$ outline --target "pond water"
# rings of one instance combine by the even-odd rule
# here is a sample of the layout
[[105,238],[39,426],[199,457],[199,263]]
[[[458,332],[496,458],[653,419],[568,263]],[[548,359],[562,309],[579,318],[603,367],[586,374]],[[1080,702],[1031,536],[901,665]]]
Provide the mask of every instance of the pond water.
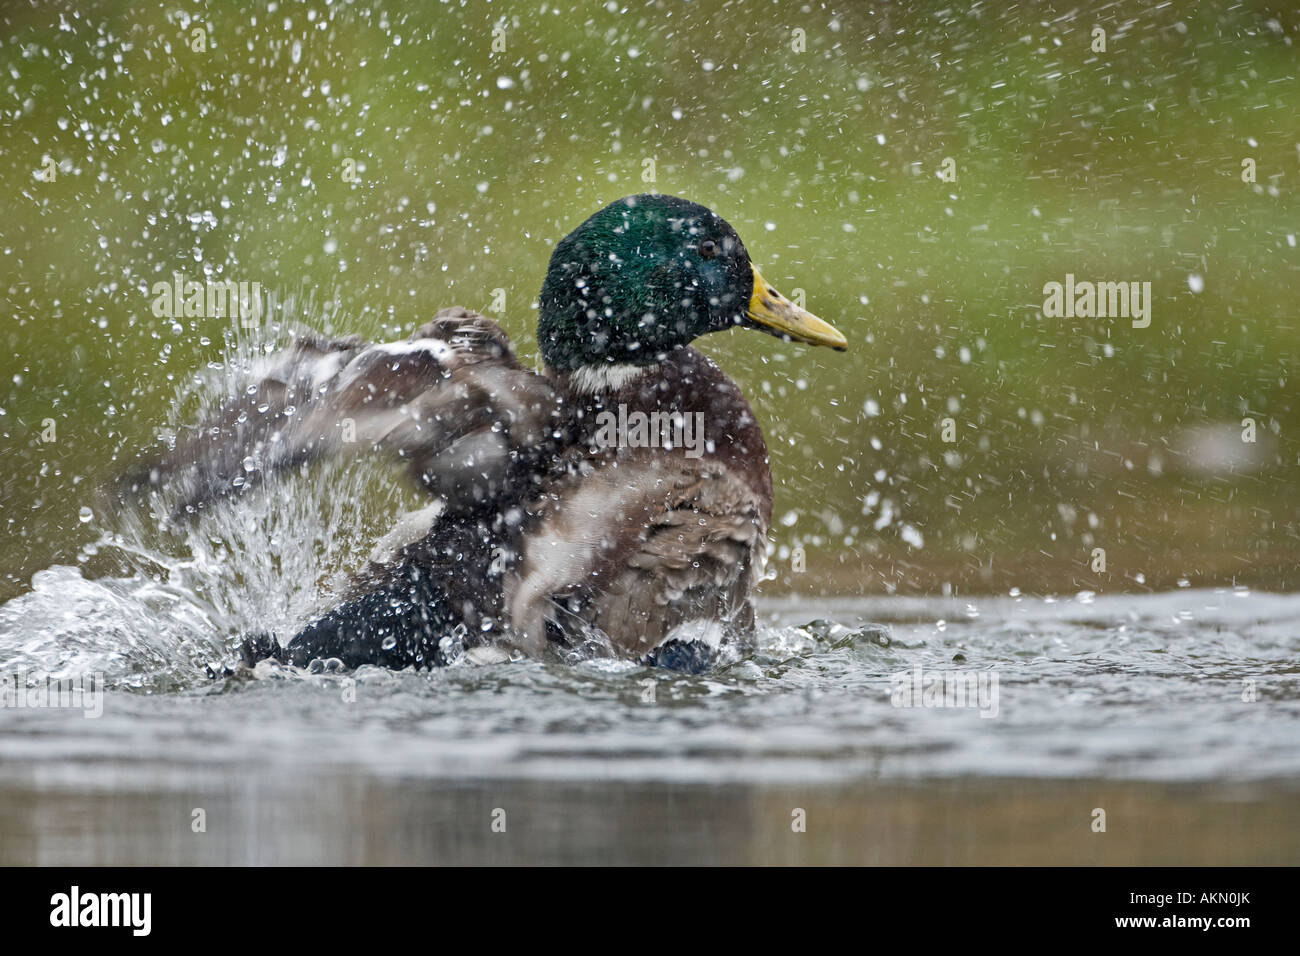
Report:
[[[1300,862],[1300,394],[1297,390],[1296,10],[1267,0],[1214,4],[902,4],[486,2],[83,3],[8,4],[0,13],[0,442],[0,676],[103,678],[102,715],[71,708],[0,708],[0,863],[457,862]],[[397,514],[423,503],[378,467],[297,476],[180,528],[103,493],[125,469],[239,387],[239,370],[298,326],[378,341],[403,338],[441,307],[460,303],[499,318],[526,364],[536,362],[537,297],[554,243],[607,201],[649,189],[702,201],[733,223],[764,275],[848,336],[848,353],[811,350],[740,331],[701,342],[750,399],[769,446],[776,497],[759,653],[714,673],[688,678],[603,660],[458,666],[432,673],[275,671],[211,680],[206,672],[253,629],[288,633],[328,603]],[[157,289],[187,281],[255,286],[267,306],[252,327],[221,310],[160,310]],[[1047,289],[1076,281],[1142,288],[1141,317],[1056,309]]]
[[[1294,782],[1300,771],[1300,596],[1199,589],[1142,596],[1043,598],[765,600],[759,654],[705,676],[679,676],[620,662],[465,664],[431,672],[310,673],[263,664],[253,673],[213,681],[199,673],[194,642],[206,609],[143,578],[86,580],[78,569],[59,567],[37,575],[35,590],[0,607],[0,670],[74,674],[101,671],[108,686],[98,718],[77,709],[8,708],[1,723],[0,854],[7,861],[142,861],[461,862],[496,860],[1003,862],[1123,861],[1141,845],[1147,860],[1300,859]],[[934,674],[971,675],[969,706],[900,706],[919,669],[922,687]],[[783,838],[795,808],[818,807],[820,837],[792,847]],[[1088,826],[1098,806],[1126,833],[1101,854]],[[500,809],[513,821],[514,841],[492,843],[491,814]],[[211,814],[207,842],[189,829],[194,807]],[[213,639],[210,656],[232,650]]]

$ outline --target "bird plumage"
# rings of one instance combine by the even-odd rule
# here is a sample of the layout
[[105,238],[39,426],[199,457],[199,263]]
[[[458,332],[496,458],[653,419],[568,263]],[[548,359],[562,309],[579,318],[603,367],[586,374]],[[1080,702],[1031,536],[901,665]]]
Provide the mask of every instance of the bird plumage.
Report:
[[619,201],[598,212],[556,247],[543,289],[538,334],[547,368],[540,374],[520,366],[504,331],[492,320],[460,308],[443,310],[402,343],[302,338],[255,369],[253,387],[223,404],[213,419],[126,479],[129,489],[168,484],[180,513],[207,507],[277,471],[325,458],[385,455],[435,498],[435,504],[405,519],[377,548],[344,603],[300,631],[285,647],[267,636],[245,644],[248,660],[270,654],[302,665],[320,656],[393,667],[440,665],[464,650],[487,646],[538,658],[555,649],[595,646],[622,657],[681,667],[699,667],[724,643],[744,648],[753,636],[752,592],[762,573],[773,488],[761,429],[740,390],[717,365],[687,344],[699,335],[740,324],[841,349],[843,337],[766,286],[731,227],[706,208],[671,197],[641,196]]

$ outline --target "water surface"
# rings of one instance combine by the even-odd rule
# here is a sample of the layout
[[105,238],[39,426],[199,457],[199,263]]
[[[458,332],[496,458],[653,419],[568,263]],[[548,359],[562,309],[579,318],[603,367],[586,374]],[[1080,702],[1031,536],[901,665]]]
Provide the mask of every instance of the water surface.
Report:
[[[765,599],[759,655],[706,676],[679,676],[622,662],[464,664],[432,672],[311,673],[264,664],[253,674],[212,681],[178,655],[158,673],[147,672],[189,625],[190,610],[172,601],[177,628],[132,635],[86,623],[157,595],[151,582],[83,579],[75,569],[55,568],[38,577],[36,590],[0,608],[0,646],[7,669],[48,664],[86,627],[78,668],[98,653],[110,687],[97,720],[70,710],[0,710],[1,843],[6,861],[339,862],[633,861],[638,862],[1297,862],[1295,785],[1300,776],[1300,596],[1207,590],[1121,597],[827,600],[812,623],[803,599]],[[893,706],[891,677],[916,668],[997,674],[997,711]],[[1128,836],[1105,845],[1088,827],[1097,806]],[[789,844],[791,813],[817,807],[807,844]],[[491,813],[508,813],[514,840],[492,843]],[[189,831],[195,806],[222,820],[200,838]]]

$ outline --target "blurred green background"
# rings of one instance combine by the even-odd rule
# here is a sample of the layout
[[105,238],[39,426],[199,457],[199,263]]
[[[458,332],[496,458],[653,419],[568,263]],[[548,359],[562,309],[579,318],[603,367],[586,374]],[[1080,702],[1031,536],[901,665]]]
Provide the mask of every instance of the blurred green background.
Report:
[[[1297,397],[1300,147],[1296,12],[1289,3],[1034,5],[729,3],[212,3],[7,3],[0,7],[0,443],[0,599],[24,590],[32,572],[75,556],[99,531],[79,517],[99,486],[155,438],[182,383],[222,356],[230,319],[156,319],[149,288],[173,274],[250,282],[315,303],[308,316],[324,331],[396,338],[448,303],[488,310],[494,288],[506,289],[504,321],[526,361],[535,357],[535,299],[553,243],[604,202],[650,188],[705,202],[736,226],[765,275],[851,338],[847,355],[801,348],[740,331],[701,343],[747,390],[768,437],[776,482],[776,591],[1070,591],[1214,584],[1294,588],[1300,543]],[[1043,285],[1066,277],[1153,283],[1152,325],[1135,330],[1127,320],[1044,318]],[[1106,572],[1091,570],[1093,548],[1107,549]],[[1241,442],[1243,418],[1256,421],[1257,442]],[[1243,159],[1256,160],[1256,183],[1242,182]],[[945,157],[956,161],[954,183],[937,175]],[[57,439],[41,443],[44,420],[55,420]],[[1093,52],[1096,26],[1106,30],[1106,52]],[[957,441],[942,441],[943,418],[952,418]]]

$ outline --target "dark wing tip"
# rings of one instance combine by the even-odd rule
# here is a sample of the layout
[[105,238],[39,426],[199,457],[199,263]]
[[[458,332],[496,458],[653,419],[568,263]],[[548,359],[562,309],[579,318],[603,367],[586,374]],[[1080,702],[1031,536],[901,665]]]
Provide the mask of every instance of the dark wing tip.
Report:
[[428,322],[418,328],[411,336],[412,341],[424,338],[431,338],[446,341],[453,345],[461,345],[472,350],[485,350],[493,357],[514,357],[512,345],[506,332],[495,320],[459,306],[452,306],[441,310]]

